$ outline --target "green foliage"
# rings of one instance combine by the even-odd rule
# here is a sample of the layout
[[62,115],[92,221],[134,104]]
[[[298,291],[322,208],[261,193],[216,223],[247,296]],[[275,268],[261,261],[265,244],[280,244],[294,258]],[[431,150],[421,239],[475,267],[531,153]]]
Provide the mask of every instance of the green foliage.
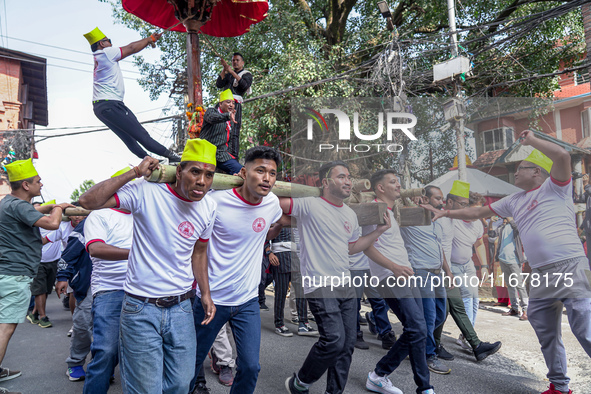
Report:
[[[331,77],[358,66],[379,54],[393,38],[377,8],[377,0],[270,0],[268,16],[264,21],[252,26],[249,33],[233,38],[208,37],[214,48],[228,60],[234,51],[244,53],[246,67],[254,76],[252,97]],[[569,66],[581,60],[584,52],[584,33],[581,13],[579,7],[538,23],[520,24],[532,16],[553,15],[549,10],[569,2],[544,0],[517,2],[513,0],[458,0],[456,9],[460,53],[471,57],[475,67],[461,88],[466,97],[500,96],[544,97],[557,88],[557,78],[546,78],[495,88],[489,86],[539,74],[556,72],[561,64]],[[400,41],[405,91],[409,96],[428,97],[448,97],[452,95],[451,86],[432,85],[432,65],[450,58],[448,18],[445,1],[419,0],[405,0],[400,2],[389,1]],[[365,69],[338,80],[244,104],[240,151],[257,144],[268,144],[290,154],[290,99],[298,97],[383,97],[392,93],[369,83],[369,72]],[[186,34],[168,32],[157,42],[162,54],[158,63],[149,64],[140,56],[136,56],[136,62],[143,74],[140,83],[153,98],[170,92],[176,80],[181,80],[186,66]],[[437,133],[443,123],[429,130],[416,130],[420,143],[407,144],[413,160],[413,176],[422,182],[431,177],[425,171],[428,154],[432,151],[436,178],[451,167],[455,153],[455,137],[452,129]],[[202,76],[205,104],[214,104],[217,93],[215,81],[222,68],[218,59],[206,43],[201,39]],[[155,29],[150,25],[125,12],[118,1],[112,0],[115,20],[146,35]],[[391,158],[383,162],[369,161],[368,167],[392,166]],[[184,98],[180,95],[176,97],[179,108]]]
[[91,180],[84,180],[80,186],[71,193],[70,200],[73,202],[78,201],[80,196],[88,190],[93,186],[95,185],[95,181]]

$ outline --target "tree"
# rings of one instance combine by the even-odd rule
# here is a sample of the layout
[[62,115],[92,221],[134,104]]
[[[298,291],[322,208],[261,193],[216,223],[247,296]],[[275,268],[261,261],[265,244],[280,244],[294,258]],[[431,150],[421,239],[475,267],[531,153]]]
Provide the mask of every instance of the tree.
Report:
[[[450,85],[432,85],[432,65],[450,58],[447,9],[445,1],[417,0],[400,0],[392,13],[397,32],[393,35],[385,29],[385,21],[378,12],[377,0],[270,0],[269,15],[264,21],[251,27],[251,32],[236,38],[208,38],[216,50],[228,58],[236,50],[246,55],[246,68],[254,74],[253,92],[255,96],[336,76],[350,70],[355,71],[329,82],[246,103],[244,107],[241,145],[243,149],[256,144],[269,144],[281,150],[287,159],[291,158],[290,99],[306,97],[381,97],[393,95],[392,90],[403,90],[410,97],[450,97]],[[457,23],[461,54],[470,56],[474,65],[472,75],[467,75],[461,88],[467,97],[481,97],[501,95],[531,97],[547,96],[558,87],[556,78],[539,78],[516,83],[510,81],[556,71],[561,65],[569,67],[582,59],[585,47],[581,8],[584,0],[557,1],[543,0],[458,0]],[[138,55],[135,61],[144,75],[139,81],[153,98],[182,84],[186,61],[185,34],[167,33],[158,44],[162,51],[160,61],[151,65]],[[449,143],[446,133],[423,132],[421,144],[412,144],[413,155],[427,155],[431,147],[433,162],[439,163],[435,177],[451,165],[454,155],[439,148]],[[211,105],[217,96],[214,84],[221,67],[212,50],[202,41],[202,77],[205,97]],[[119,22],[146,35],[153,27],[125,12],[118,3],[113,3],[114,17]],[[392,165],[389,158],[385,161],[371,160],[366,164],[368,168]],[[375,82],[379,79],[394,82],[396,89]],[[384,67],[399,62],[401,67],[388,69],[384,74]],[[177,103],[181,106],[182,94],[178,94]],[[305,170],[305,166],[293,170]]]
[[71,193],[70,200],[73,202],[78,201],[80,196],[88,190],[93,186],[95,185],[95,181],[91,180],[84,180],[80,186]]

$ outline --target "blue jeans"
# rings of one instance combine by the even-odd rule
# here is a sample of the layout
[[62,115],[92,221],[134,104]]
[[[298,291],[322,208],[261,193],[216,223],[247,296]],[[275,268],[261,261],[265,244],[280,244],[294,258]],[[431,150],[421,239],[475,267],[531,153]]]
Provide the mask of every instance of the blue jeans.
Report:
[[[237,366],[235,378],[229,393],[247,394],[254,393],[260,369],[259,359],[261,332],[260,311],[258,298],[254,298],[239,306],[228,306],[216,305],[216,312],[212,321],[206,325],[201,325],[205,315],[200,298],[196,297],[194,304],[194,319],[196,330],[197,347],[196,352],[196,362],[193,366],[193,375],[197,375],[218,333],[223,325],[229,321],[236,345],[237,357],[236,362]],[[195,380],[194,378],[190,386],[194,389]]]
[[428,358],[436,355],[436,345],[433,333],[435,329],[444,323],[447,315],[446,306],[446,302],[447,298],[445,288],[442,280],[433,284],[433,277],[436,276],[442,278],[442,274],[436,275],[426,270],[416,269],[414,274],[423,278],[423,286],[419,288],[422,299],[423,311],[426,323],[427,331],[426,354]]
[[471,286],[470,282],[470,278],[475,277],[477,278],[477,273],[473,262],[471,260],[466,264],[451,264],[451,271],[455,277],[462,277],[462,285],[459,287],[466,313],[473,327],[474,326],[479,306],[478,286]]
[[383,297],[403,326],[403,333],[388,352],[377,364],[375,368],[375,373],[381,376],[390,375],[408,355],[409,356],[415,382],[417,386],[417,394],[432,387],[430,383],[430,375],[426,359],[426,345],[427,331],[419,289],[415,287],[389,287],[385,279],[380,284],[379,290]]
[[125,295],[121,313],[120,336],[119,340],[120,348],[120,365],[123,393],[144,394],[160,394],[164,393],[179,394],[185,394],[189,392],[189,384],[194,375],[194,370],[196,349],[194,321],[190,299],[183,301],[179,304],[166,308],[157,306]]
[[[307,295],[308,305],[316,320],[320,337],[318,342],[314,344],[298,373],[298,377],[303,383],[311,384],[320,379],[325,372],[327,372],[327,383],[326,392],[332,394],[339,394],[344,391],[347,380],[357,335],[355,325],[358,314],[355,298],[314,298],[314,292]],[[354,295],[352,290],[350,296]]]
[[110,379],[114,372],[115,367],[119,362],[119,330],[121,311],[124,295],[124,290],[112,290],[95,293],[92,304],[93,340],[91,347],[92,359],[87,368],[83,394],[89,394],[96,393],[98,394],[107,392],[110,384]]
[[[362,286],[356,286],[355,290],[357,301],[358,316],[357,321],[357,332],[359,336],[361,332],[359,318],[359,313],[361,306],[361,298],[364,292],[368,298],[372,309],[370,313],[372,319],[374,319],[379,335],[383,337],[392,330],[391,324],[387,315],[388,307],[384,300],[380,296],[376,289],[370,286],[366,287]],[[365,273],[369,279],[372,276],[369,269],[366,270],[350,270],[351,274],[351,279],[358,277],[364,278],[363,277]]]
[[243,166],[235,159],[230,159],[230,160],[223,162],[217,162],[217,169],[221,170],[229,174],[230,175],[234,175],[235,173],[239,173],[241,169]]

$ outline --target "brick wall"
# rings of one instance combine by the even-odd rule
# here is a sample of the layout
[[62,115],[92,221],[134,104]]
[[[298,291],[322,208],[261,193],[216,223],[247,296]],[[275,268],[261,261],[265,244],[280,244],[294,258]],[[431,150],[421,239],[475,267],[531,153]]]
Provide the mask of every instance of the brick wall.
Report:
[[0,58],[0,130],[20,127],[19,123],[20,117],[21,104],[19,100],[20,91],[21,71],[20,62],[10,59]]

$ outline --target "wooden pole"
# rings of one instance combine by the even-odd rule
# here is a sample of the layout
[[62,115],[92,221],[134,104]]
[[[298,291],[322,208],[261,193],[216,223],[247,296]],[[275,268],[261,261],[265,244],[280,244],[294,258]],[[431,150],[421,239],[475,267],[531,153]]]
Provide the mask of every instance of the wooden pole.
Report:
[[188,88],[189,102],[194,104],[194,108],[203,105],[201,72],[200,63],[200,53],[198,29],[193,31],[194,26],[187,23],[185,25],[187,29],[187,68]]

